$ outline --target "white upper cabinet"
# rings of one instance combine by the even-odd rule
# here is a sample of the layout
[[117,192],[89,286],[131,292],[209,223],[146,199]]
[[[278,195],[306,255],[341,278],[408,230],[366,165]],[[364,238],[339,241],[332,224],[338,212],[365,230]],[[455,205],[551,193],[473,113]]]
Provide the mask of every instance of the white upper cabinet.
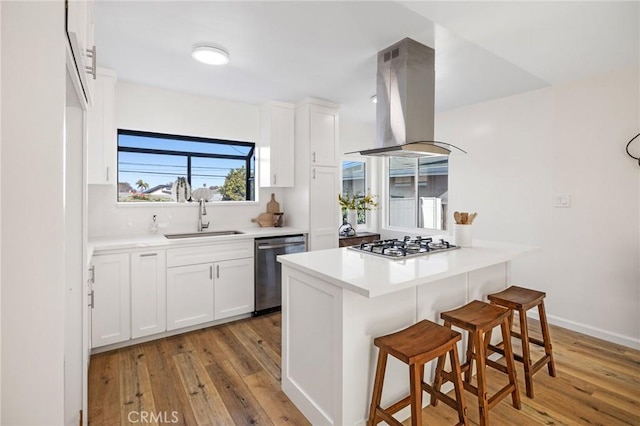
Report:
[[270,102],[262,106],[261,115],[259,152],[260,170],[260,187],[294,187],[294,105],[276,102]]
[[312,166],[323,166],[336,167],[338,164],[338,114],[336,109],[315,104],[311,104],[309,112],[309,140]]
[[96,48],[94,44],[94,0],[71,0],[66,3],[67,25],[66,29],[70,45],[76,76],[83,94],[84,100],[90,107],[93,103],[93,88],[96,77]]
[[97,72],[97,77],[94,89],[94,107],[87,112],[88,156],[88,184],[115,184],[117,180],[115,163],[117,140],[115,121],[115,93],[116,75],[115,71],[100,68]]

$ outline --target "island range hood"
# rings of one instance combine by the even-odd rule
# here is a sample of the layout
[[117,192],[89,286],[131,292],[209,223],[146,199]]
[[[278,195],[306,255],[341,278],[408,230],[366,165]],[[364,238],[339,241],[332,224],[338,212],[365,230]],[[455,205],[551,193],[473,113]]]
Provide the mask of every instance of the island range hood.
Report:
[[378,53],[377,72],[376,148],[360,151],[361,155],[372,156],[424,157],[448,155],[453,148],[466,154],[464,150],[445,142],[434,141],[435,51],[431,48],[409,38],[405,38]]

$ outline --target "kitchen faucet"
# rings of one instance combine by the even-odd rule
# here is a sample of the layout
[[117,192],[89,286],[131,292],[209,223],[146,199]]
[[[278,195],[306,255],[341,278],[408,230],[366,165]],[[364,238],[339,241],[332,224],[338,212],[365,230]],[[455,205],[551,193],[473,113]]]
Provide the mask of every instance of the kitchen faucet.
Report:
[[205,203],[205,200],[201,197],[198,202],[199,204],[198,226],[198,232],[201,232],[209,227],[209,222],[203,222],[202,217],[202,216],[207,215]]

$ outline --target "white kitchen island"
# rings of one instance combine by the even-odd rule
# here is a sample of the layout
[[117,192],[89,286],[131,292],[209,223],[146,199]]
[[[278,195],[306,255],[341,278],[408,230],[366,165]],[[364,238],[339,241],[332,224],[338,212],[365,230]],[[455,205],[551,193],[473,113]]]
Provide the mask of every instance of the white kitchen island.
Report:
[[[455,308],[475,299],[486,300],[486,295],[504,289],[510,280],[510,260],[536,249],[532,247],[490,242],[473,241],[475,246],[402,260],[393,260],[342,248],[279,256],[278,260],[282,263],[282,389],[313,425],[363,425],[367,417],[374,375],[377,350],[372,344],[375,337],[397,331],[422,319],[426,319],[442,323],[439,318],[441,312]],[[389,356],[381,405],[385,406],[407,395],[409,379],[407,366]],[[426,366],[425,380],[431,380],[435,362]],[[400,421],[410,416],[408,407],[395,415]],[[460,349],[467,343],[463,338]],[[429,402],[425,394],[424,405]]]

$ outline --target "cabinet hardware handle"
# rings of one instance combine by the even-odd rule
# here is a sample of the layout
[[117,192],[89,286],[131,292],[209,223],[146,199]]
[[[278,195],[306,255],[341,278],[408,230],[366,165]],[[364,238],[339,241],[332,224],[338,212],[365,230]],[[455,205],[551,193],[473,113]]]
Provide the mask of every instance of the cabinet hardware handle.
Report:
[[316,171],[315,167],[312,171],[312,177],[315,181],[316,177]]
[[220,274],[219,265],[216,265],[216,278],[220,279],[218,278],[220,278]]
[[213,279],[213,268],[210,264],[210,279]]
[[273,183],[275,186],[277,183],[277,176],[278,175],[274,174]]
[[95,267],[93,264],[89,269],[90,273],[90,277],[89,280],[91,283],[95,283]]
[[89,72],[93,77],[94,80],[96,80],[97,70],[97,50],[95,45],[90,49],[86,49],[87,56],[91,58],[92,60],[92,65],[90,66],[85,66],[85,70]]
[[88,305],[92,310],[94,307],[94,290],[90,290],[92,291],[87,295],[90,297],[90,303]]
[[317,162],[316,161],[316,153],[315,150],[312,154],[313,159],[313,163]]
[[109,182],[109,166],[106,166],[106,181]]
[[140,257],[148,257],[157,256],[157,253],[143,253],[145,254],[141,254]]

